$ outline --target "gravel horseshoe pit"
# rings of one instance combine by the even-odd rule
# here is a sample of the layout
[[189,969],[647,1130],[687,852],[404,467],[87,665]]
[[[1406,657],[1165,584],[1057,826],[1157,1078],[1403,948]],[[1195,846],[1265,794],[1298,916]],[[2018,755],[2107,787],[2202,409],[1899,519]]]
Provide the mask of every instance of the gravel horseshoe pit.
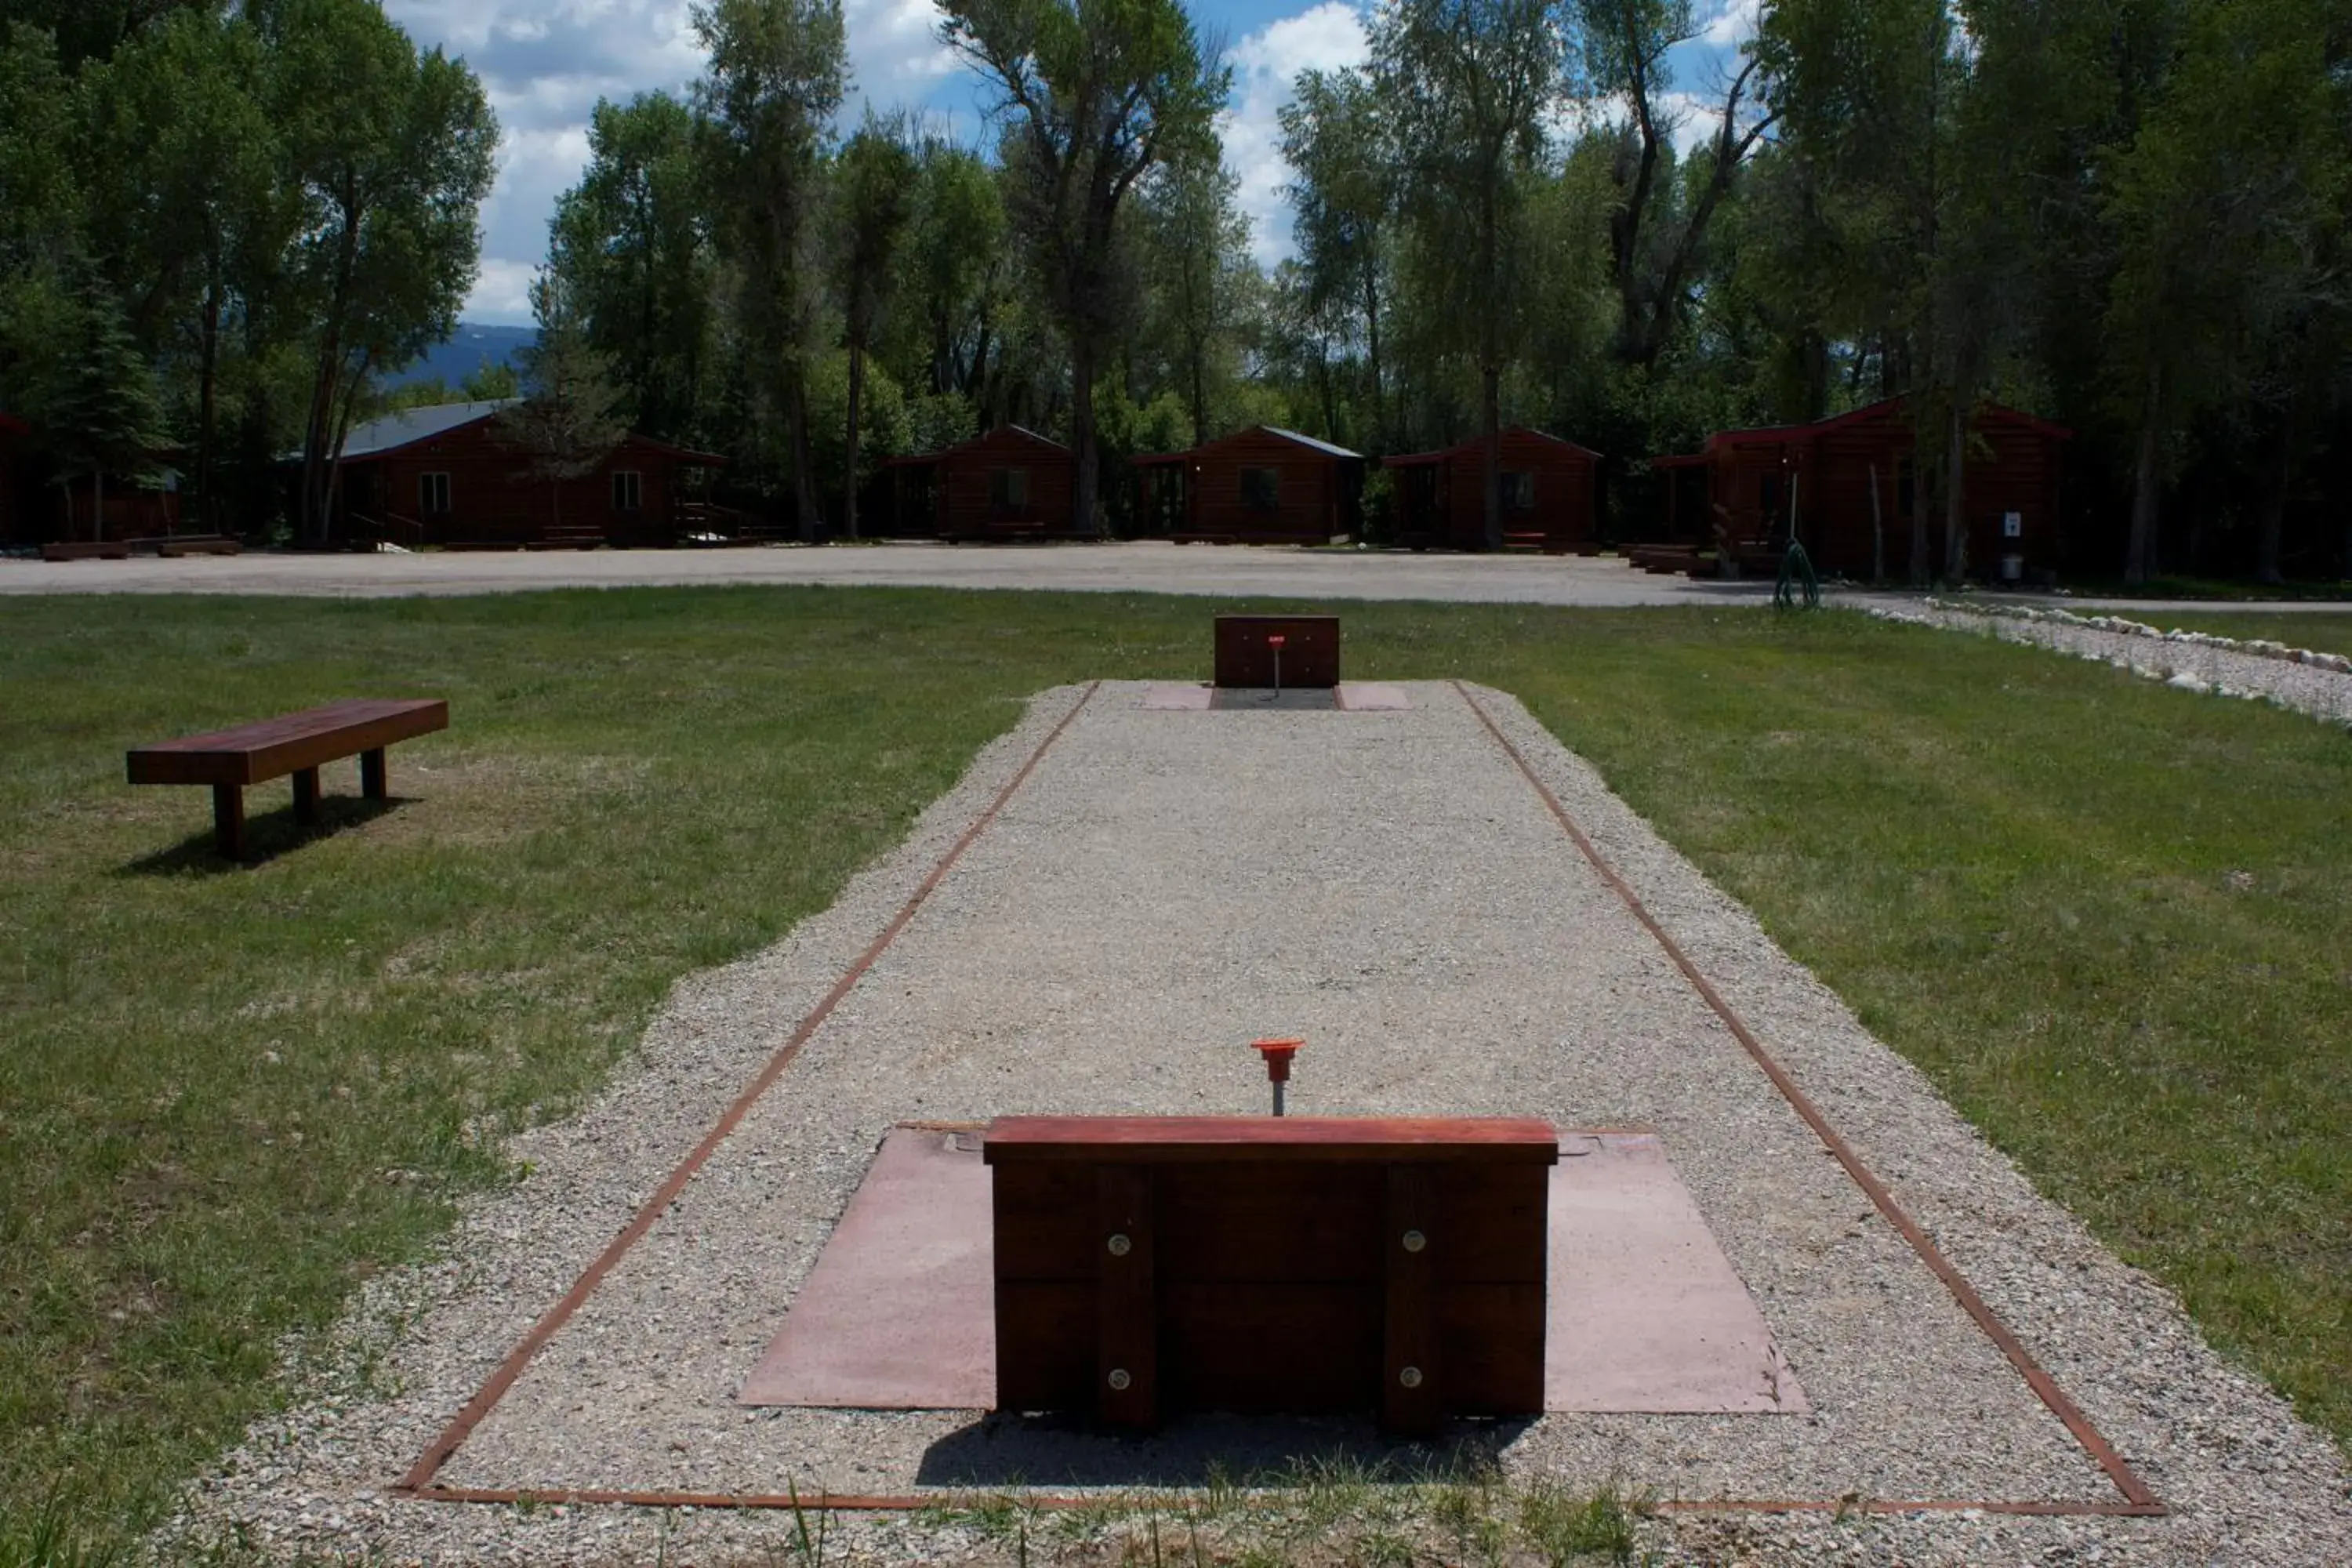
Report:
[[[2173,1299],[2044,1200],[1903,1061],[1505,694],[1414,682],[1405,711],[1148,710],[1140,682],[1044,692],[892,853],[772,950],[679,983],[629,1068],[580,1116],[513,1141],[529,1178],[470,1205],[439,1260],[375,1280],[332,1337],[289,1352],[296,1397],[197,1486],[158,1546],[165,1553],[229,1534],[272,1552],[370,1552],[392,1562],[767,1561],[794,1528],[789,1512],[582,1504],[523,1508],[413,1500],[394,1489],[428,1446],[709,1130],[1034,754],[1036,765],[750,1110],[438,1469],[441,1488],[821,1495],[1175,1485],[1333,1449],[1412,1461],[1350,1423],[1179,1422],[1155,1439],[1105,1439],[976,1413],[745,1410],[733,1402],[892,1124],[1018,1113],[1259,1113],[1265,1088],[1250,1038],[1302,1035],[1292,1109],[1321,1114],[1536,1114],[1566,1127],[1651,1127],[1805,1388],[1809,1411],[1728,1415],[1561,1415],[1465,1436],[1516,1479],[1630,1487],[1667,1503],[1792,1500],[1828,1505],[1812,1512],[1666,1511],[1643,1527],[1661,1562],[2352,1563],[2352,1489],[2336,1447],[2207,1346]],[[2161,1518],[2020,1513],[1969,1505],[1871,1515],[1857,1501],[2114,1507],[2124,1494],[1826,1148],[1575,844],[1480,716],[1480,708],[1733,1011],[2168,1511]],[[952,1526],[905,1514],[841,1518],[835,1542],[856,1560],[938,1560],[975,1550]]]

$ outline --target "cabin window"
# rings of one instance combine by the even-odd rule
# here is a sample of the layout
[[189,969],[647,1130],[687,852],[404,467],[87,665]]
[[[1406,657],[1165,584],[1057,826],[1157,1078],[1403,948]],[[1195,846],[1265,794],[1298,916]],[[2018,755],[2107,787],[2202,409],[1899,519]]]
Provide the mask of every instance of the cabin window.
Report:
[[1530,470],[1507,470],[1501,476],[1503,503],[1507,510],[1523,512],[1535,510],[1536,501],[1536,474]]
[[448,514],[452,510],[450,476],[447,472],[426,472],[419,476],[419,510],[422,515],[434,516]]
[[1002,510],[1022,509],[1028,505],[1027,473],[1025,468],[1000,468],[991,471],[991,500],[993,506]]
[[1249,468],[1241,470],[1241,487],[1244,504],[1246,510],[1255,512],[1273,512],[1279,509],[1279,469],[1272,468]]
[[614,471],[611,476],[613,510],[623,512],[634,512],[640,510],[642,503],[642,477],[639,471]]

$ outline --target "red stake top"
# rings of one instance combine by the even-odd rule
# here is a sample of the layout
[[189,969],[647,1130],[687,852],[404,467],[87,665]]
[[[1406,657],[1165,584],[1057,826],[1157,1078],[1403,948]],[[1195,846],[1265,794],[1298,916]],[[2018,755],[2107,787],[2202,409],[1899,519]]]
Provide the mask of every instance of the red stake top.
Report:
[[1258,1051],[1265,1059],[1270,1082],[1286,1082],[1289,1079],[1292,1058],[1304,1043],[1303,1039],[1293,1037],[1262,1039],[1253,1042],[1253,1048]]
[[1276,634],[1271,634],[1265,638],[1271,647],[1278,648],[1286,645],[1286,635]]

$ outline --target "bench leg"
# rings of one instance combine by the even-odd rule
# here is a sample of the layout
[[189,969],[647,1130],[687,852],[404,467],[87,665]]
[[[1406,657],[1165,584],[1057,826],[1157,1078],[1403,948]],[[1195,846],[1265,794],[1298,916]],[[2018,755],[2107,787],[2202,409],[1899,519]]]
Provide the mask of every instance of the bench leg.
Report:
[[245,818],[241,784],[215,783],[213,786],[215,838],[217,851],[222,857],[233,860],[243,859]]
[[363,796],[368,799],[382,800],[387,798],[387,775],[385,752],[382,747],[361,752],[360,762]]
[[306,825],[318,823],[320,816],[320,776],[317,768],[296,770],[292,774],[293,807],[297,821]]

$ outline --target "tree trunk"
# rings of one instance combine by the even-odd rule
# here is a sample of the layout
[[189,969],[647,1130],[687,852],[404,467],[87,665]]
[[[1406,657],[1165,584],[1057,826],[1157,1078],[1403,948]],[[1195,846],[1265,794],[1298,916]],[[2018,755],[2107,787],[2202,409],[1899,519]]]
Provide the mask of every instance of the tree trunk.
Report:
[[1189,334],[1191,408],[1196,444],[1209,438],[1206,416],[1204,372],[1204,342],[1196,335]]
[[864,369],[864,349],[862,342],[853,341],[850,345],[849,375],[846,427],[846,472],[845,481],[845,525],[846,537],[853,541],[860,538],[857,510],[857,482],[859,465],[860,423],[860,404]]
[[820,516],[811,461],[805,389],[798,371],[793,372],[786,395],[786,413],[798,530],[802,543],[810,544],[816,542]]
[[2284,514],[2292,466],[2295,400],[2291,391],[2276,423],[2274,482],[2266,497],[2261,516],[2256,574],[2259,582],[2271,585],[2283,583],[2282,556]]
[[1885,582],[1885,564],[1884,529],[1879,480],[1874,463],[1868,466],[1873,537],[1873,584],[1876,584]]
[[1912,587],[1922,588],[1927,586],[1929,545],[1926,486],[1926,464],[1918,459],[1915,437],[1911,493],[1909,498],[1911,522],[1909,577]]
[[2155,533],[2158,519],[2158,497],[2161,382],[2160,371],[2150,369],[2135,470],[2135,485],[2125,574],[2126,584],[2137,585],[2146,583],[2153,574],[2155,559]]
[[1964,477],[1966,433],[1964,416],[1958,397],[1948,414],[1947,468],[1945,478],[1946,582],[1957,587],[1966,577],[1968,540],[1965,517],[1966,502]]
[[92,542],[96,542],[104,540],[105,517],[104,505],[104,474],[102,465],[93,465],[92,473],[94,490],[93,526]]
[[199,416],[196,470],[197,490],[207,531],[220,532],[220,513],[213,490],[213,455],[215,438],[217,353],[221,291],[216,270],[208,285],[204,306],[200,361]]
[[1486,544],[1489,549],[1499,549],[1503,542],[1499,426],[1499,367],[1491,360],[1482,367],[1482,425],[1485,440],[1484,470],[1484,493]]
[[1388,423],[1383,395],[1376,263],[1369,256],[1365,262],[1365,308],[1367,325],[1368,356],[1373,408],[1372,442],[1376,454],[1384,455],[1388,452],[1387,437]]
[[1095,374],[1095,346],[1088,333],[1082,331],[1072,334],[1071,350],[1073,403],[1070,422],[1075,465],[1072,527],[1079,532],[1090,536],[1097,535],[1098,454],[1093,398]]

